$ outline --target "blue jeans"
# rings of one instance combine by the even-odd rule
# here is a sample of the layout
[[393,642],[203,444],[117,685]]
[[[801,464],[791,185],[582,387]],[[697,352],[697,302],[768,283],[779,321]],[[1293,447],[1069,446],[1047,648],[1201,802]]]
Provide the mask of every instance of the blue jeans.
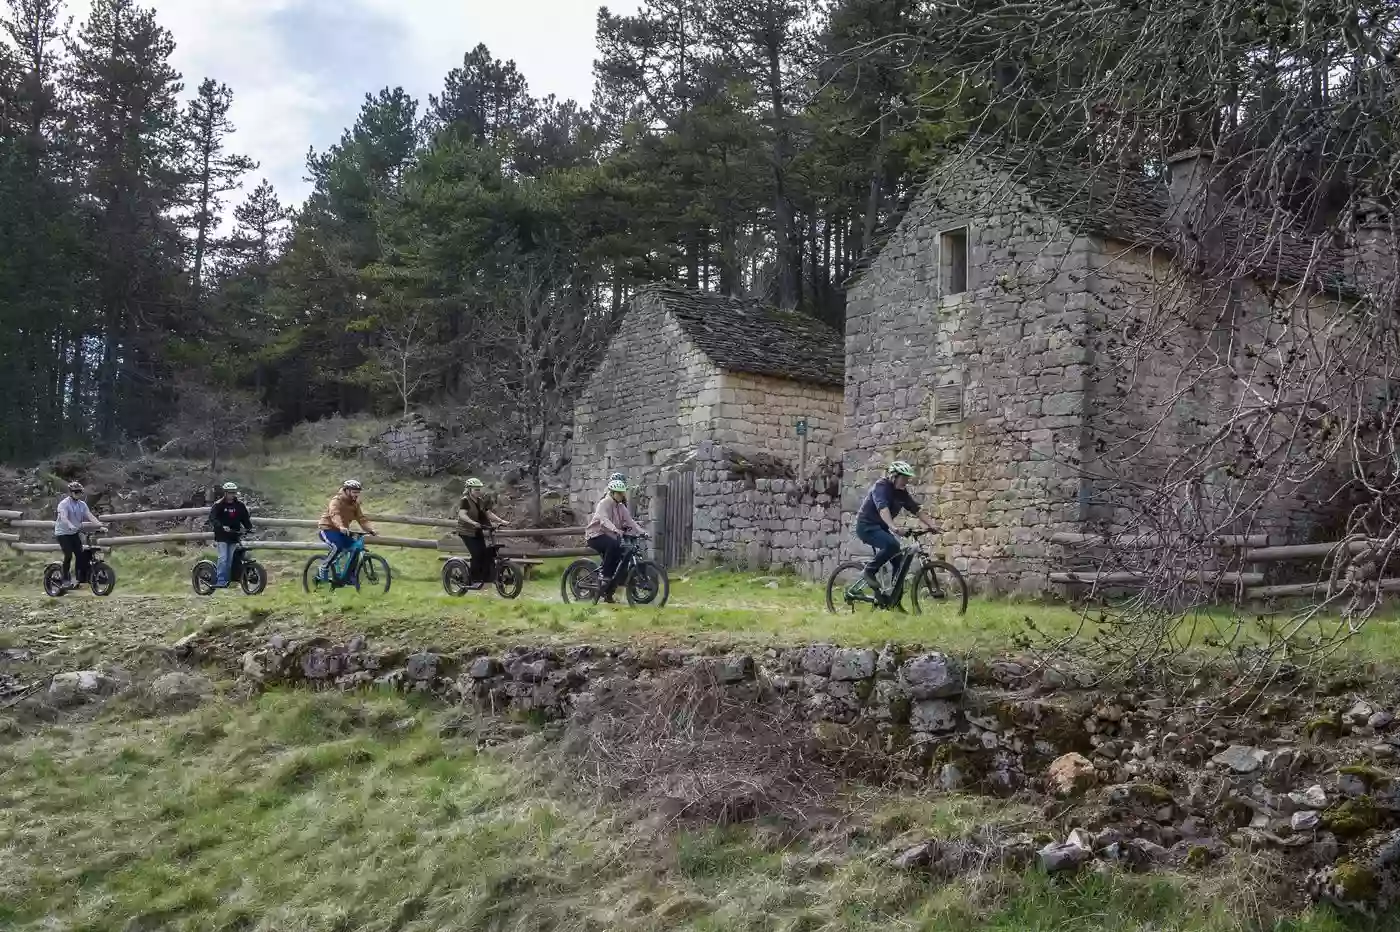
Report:
[[865,572],[874,575],[900,552],[900,540],[887,529],[880,525],[861,524],[856,527],[856,537],[876,550],[874,559],[866,564]]
[[349,535],[335,530],[322,530],[319,535],[322,541],[328,545],[328,556],[318,576],[323,579],[331,578],[334,563],[339,554],[350,548],[353,543]]
[[235,550],[239,544],[235,542],[221,542],[216,542],[218,557],[216,569],[216,586],[223,587],[229,585]]

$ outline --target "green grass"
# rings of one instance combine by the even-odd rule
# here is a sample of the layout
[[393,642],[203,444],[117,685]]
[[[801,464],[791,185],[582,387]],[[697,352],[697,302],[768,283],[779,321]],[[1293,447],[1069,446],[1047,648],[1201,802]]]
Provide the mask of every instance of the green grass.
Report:
[[[903,832],[948,832],[1021,815],[990,802],[958,798],[879,801],[844,841],[795,841],[759,827],[655,835],[615,813],[546,789],[546,773],[475,751],[475,740],[442,738],[431,710],[400,698],[273,693],[245,705],[211,704],[190,714],[160,719],[107,718],[47,731],[0,747],[0,927],[17,930],[239,929],[356,930],[514,929],[872,930],[1218,932],[1242,928],[1249,903],[1221,879],[1126,876],[1056,881],[1037,875],[986,874],[947,883],[893,871],[876,853]],[[1275,927],[1281,932],[1337,932],[1343,925],[1318,912]]]

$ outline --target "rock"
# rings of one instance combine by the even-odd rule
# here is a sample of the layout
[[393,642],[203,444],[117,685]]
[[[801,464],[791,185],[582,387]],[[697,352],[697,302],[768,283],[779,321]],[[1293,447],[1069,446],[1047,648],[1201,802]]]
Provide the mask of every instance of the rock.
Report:
[[436,678],[438,667],[438,657],[435,653],[423,652],[408,656],[406,663],[406,675],[411,680],[421,682],[431,681]]
[[876,660],[876,670],[877,674],[892,676],[896,674],[900,663],[901,651],[899,646],[891,642],[885,644],[879,653]]
[[1057,796],[1066,797],[1081,794],[1094,786],[1097,782],[1097,775],[1093,764],[1079,753],[1071,752],[1056,759],[1049,767],[1046,774],[1048,783]]
[[1070,841],[1049,844],[1039,850],[1038,855],[1041,867],[1048,874],[1076,871],[1094,856],[1088,847]]
[[63,706],[79,704],[91,699],[113,694],[120,689],[119,681],[99,671],[84,671],[61,673],[54,675],[48,687],[48,700],[56,705]]
[[476,680],[484,680],[489,679],[501,673],[501,666],[498,661],[491,657],[483,656],[476,659],[472,664],[468,672],[470,678]]
[[1320,813],[1313,810],[1301,810],[1293,814],[1290,821],[1291,828],[1296,832],[1311,831],[1315,830],[1320,825]]
[[891,860],[891,866],[899,870],[914,870],[929,865],[933,859],[937,846],[936,841],[927,841],[905,850]]
[[1134,838],[1125,843],[1124,850],[1124,858],[1131,867],[1142,870],[1167,862],[1169,855],[1168,850],[1160,845],[1143,838]]
[[1302,792],[1289,793],[1288,797],[1295,805],[1305,809],[1321,810],[1326,808],[1328,804],[1328,799],[1324,790],[1320,785],[1315,785]]
[[1367,725],[1370,717],[1378,711],[1373,705],[1363,700],[1359,700],[1343,716],[1343,720],[1354,727],[1362,727]]
[[910,726],[914,731],[941,733],[956,730],[958,709],[957,704],[944,700],[930,699],[913,703],[911,711]]
[[1368,788],[1366,780],[1360,775],[1352,773],[1341,773],[1338,778],[1338,790],[1344,796],[1351,798],[1361,797],[1367,793]]
[[829,676],[836,651],[832,645],[819,644],[808,647],[801,651],[800,667],[804,673],[817,676]]
[[1246,774],[1255,772],[1269,756],[1269,752],[1255,748],[1239,745],[1232,745],[1226,750],[1215,755],[1211,760],[1217,765],[1227,767],[1236,773]]
[[867,679],[875,675],[877,656],[874,650],[868,649],[840,650],[835,653],[830,668],[830,679],[837,681],[853,681]]
[[367,640],[365,636],[361,635],[356,635],[351,637],[346,646],[347,653],[359,653],[364,652],[367,648]]
[[964,670],[959,662],[941,653],[929,653],[906,661],[900,668],[900,680],[912,698],[916,700],[947,698],[961,695],[964,690]]
[[944,791],[955,792],[963,788],[967,782],[966,777],[962,770],[955,763],[947,763],[940,769],[939,778],[939,784]]
[[149,688],[151,695],[164,702],[197,702],[214,691],[213,683],[206,677],[181,671],[171,671],[157,678]]
[[1395,904],[1400,885],[1400,831],[1394,831],[1361,845],[1349,853],[1346,859],[1315,871],[1307,878],[1306,887],[1313,898],[1348,910],[1365,912],[1382,911]]
[[1391,712],[1384,710],[1379,710],[1370,716],[1366,724],[1370,728],[1377,731],[1385,729],[1392,725],[1395,721],[1395,717]]

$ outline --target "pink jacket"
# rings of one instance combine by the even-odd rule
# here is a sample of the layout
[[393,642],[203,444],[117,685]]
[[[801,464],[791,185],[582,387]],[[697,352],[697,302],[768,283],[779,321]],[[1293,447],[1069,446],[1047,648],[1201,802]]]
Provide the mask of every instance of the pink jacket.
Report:
[[644,533],[641,527],[633,520],[626,505],[615,501],[610,494],[599,501],[585,531],[585,540],[591,540],[600,536],[620,537],[624,534],[634,536]]

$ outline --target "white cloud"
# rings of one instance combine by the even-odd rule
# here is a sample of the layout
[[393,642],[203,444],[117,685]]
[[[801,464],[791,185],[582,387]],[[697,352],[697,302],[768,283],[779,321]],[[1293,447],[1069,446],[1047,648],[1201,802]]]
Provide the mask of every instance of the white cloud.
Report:
[[[550,93],[586,102],[591,99],[597,0],[146,0],[178,42],[173,64],[184,74],[188,94],[207,76],[231,86],[236,99],[231,116],[238,130],[231,147],[261,162],[259,174],[272,180],[284,200],[301,201],[309,189],[302,179],[307,149],[328,147],[353,121],[366,94],[387,86],[402,86],[422,103],[439,90],[444,77],[477,43],[486,43],[497,58],[515,60],[537,97]],[[70,9],[81,22],[90,0],[70,0]],[[615,12],[636,9],[638,0],[608,3]]]

